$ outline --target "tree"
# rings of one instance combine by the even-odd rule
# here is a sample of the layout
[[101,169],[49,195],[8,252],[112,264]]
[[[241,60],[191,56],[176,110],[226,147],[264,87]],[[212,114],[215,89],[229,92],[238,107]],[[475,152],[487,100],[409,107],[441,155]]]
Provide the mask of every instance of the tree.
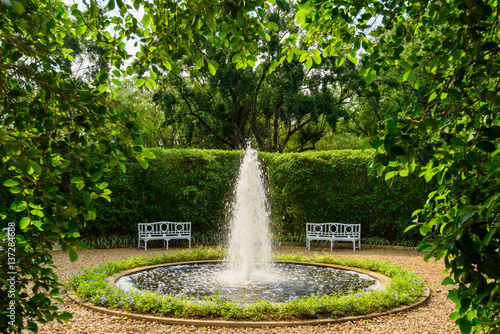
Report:
[[[217,64],[210,59],[202,58],[204,52],[194,49],[190,41],[201,39],[215,43],[225,43],[244,53],[253,44],[252,39],[264,23],[248,13],[265,4],[261,1],[248,1],[240,3],[208,1],[186,2],[164,1],[155,5],[144,1],[133,1],[136,8],[142,6],[145,14],[140,23],[129,11],[133,8],[121,0],[111,0],[106,4],[109,10],[117,9],[116,16],[99,16],[100,9],[94,0],[85,1],[81,10],[74,4],[70,10],[73,19],[69,17],[67,9],[61,1],[1,0],[0,5],[0,162],[1,191],[0,210],[1,226],[9,229],[8,233],[2,232],[0,238],[7,238],[7,244],[1,245],[8,250],[0,252],[0,332],[21,332],[24,328],[37,332],[37,323],[71,318],[70,313],[59,313],[51,298],[59,299],[61,284],[53,271],[50,250],[54,242],[59,241],[73,262],[77,257],[76,249],[86,247],[78,238],[78,228],[95,217],[94,200],[110,200],[110,191],[100,177],[115,165],[125,168],[124,160],[135,157],[145,169],[148,164],[146,158],[153,158],[152,154],[144,151],[134,110],[124,108],[112,98],[117,94],[108,84],[110,80],[116,84],[120,83],[117,78],[133,74],[135,68],[124,65],[129,58],[124,41],[136,38],[141,44],[141,52],[137,55],[141,64],[160,64],[175,71],[179,68],[174,64],[187,51],[198,56],[200,68],[206,62],[210,71],[215,71]],[[105,68],[100,69],[92,82],[76,82],[69,64],[73,61],[72,50],[65,47],[65,37],[77,38],[81,36],[92,39],[101,50],[107,50],[105,56],[109,61],[111,72]],[[137,80],[135,86],[153,88],[156,71],[152,70],[149,78]],[[229,41],[220,34],[214,37],[214,29],[219,26],[235,32]],[[151,34],[161,35],[160,43],[154,48],[149,45]],[[28,294],[29,283],[33,286]]]
[[194,69],[195,59],[186,58],[181,74],[169,73],[163,77],[163,83],[158,88],[153,101],[164,111],[167,124],[173,124],[192,147],[228,149],[239,149],[245,146],[246,140],[251,138],[261,151],[278,152],[302,151],[315,149],[315,145],[329,129],[334,129],[338,120],[347,116],[347,107],[352,101],[367,95],[366,84],[352,63],[345,63],[337,69],[334,58],[320,64],[316,63],[309,69],[296,57],[270,71],[269,66],[272,61],[287,56],[283,51],[289,44],[299,44],[299,39],[287,37],[300,32],[293,19],[298,6],[292,2],[280,1],[259,14],[271,21],[273,29],[265,30],[269,37],[257,39],[259,49],[252,55],[247,55],[244,62],[255,67],[243,69],[240,54],[225,46],[215,47],[199,45],[219,66],[214,76],[206,69]]
[[[449,292],[449,298],[456,303],[456,311],[450,315],[464,333],[483,331],[500,334],[500,256],[498,252],[500,244],[499,194],[500,176],[500,157],[498,149],[500,134],[500,80],[500,39],[499,35],[500,5],[499,1],[393,1],[381,1],[303,2],[297,15],[297,20],[308,32],[308,41],[316,45],[323,56],[342,56],[357,64],[356,53],[362,46],[368,54],[363,57],[362,73],[367,83],[372,83],[378,74],[392,68],[403,71],[398,80],[409,84],[414,89],[406,90],[397,102],[372,129],[370,143],[376,150],[372,170],[388,179],[416,173],[427,180],[436,178],[439,185],[438,189],[430,194],[427,205],[415,213],[417,225],[424,238],[418,250],[427,252],[425,258],[444,258],[449,275],[442,284],[456,284]],[[302,60],[309,61],[315,55],[311,52]],[[289,50],[297,55],[299,50]]]

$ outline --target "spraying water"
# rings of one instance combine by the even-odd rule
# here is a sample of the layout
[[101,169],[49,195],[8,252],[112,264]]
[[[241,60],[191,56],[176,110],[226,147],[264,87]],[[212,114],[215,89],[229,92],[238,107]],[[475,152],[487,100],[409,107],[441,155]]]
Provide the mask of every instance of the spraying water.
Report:
[[232,204],[228,250],[228,269],[232,279],[248,281],[253,279],[261,273],[268,273],[271,265],[271,258],[270,221],[266,194],[261,173],[261,168],[256,150],[252,149],[248,143],[247,149],[240,168],[235,193],[235,198]]
[[115,284],[126,289],[133,287],[168,294],[184,294],[200,298],[218,293],[227,297],[231,300],[242,302],[251,302],[259,298],[264,298],[278,302],[285,302],[295,297],[317,293],[347,293],[368,287],[375,288],[381,283],[368,276],[350,272],[345,272],[337,269],[306,266],[298,266],[294,264],[271,264],[270,222],[267,199],[256,150],[250,149],[249,144],[239,172],[231,214],[227,265],[209,264],[180,265],[161,267],[121,277]]

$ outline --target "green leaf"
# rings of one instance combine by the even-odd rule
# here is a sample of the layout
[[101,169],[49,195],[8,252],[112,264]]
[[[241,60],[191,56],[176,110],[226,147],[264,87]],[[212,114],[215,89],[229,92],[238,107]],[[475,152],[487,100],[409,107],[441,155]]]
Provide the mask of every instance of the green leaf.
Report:
[[75,249],[70,249],[69,252],[69,257],[71,262],[75,262],[78,258],[78,255]]
[[28,227],[30,225],[31,221],[32,220],[28,217],[24,217],[20,220],[20,224],[19,228],[22,229],[24,229]]
[[146,87],[149,89],[151,89],[155,87],[156,87],[156,83],[155,81],[151,79],[147,79],[146,83]]
[[115,2],[114,0],[110,0],[108,3],[108,7],[109,11],[112,11],[115,7]]
[[486,235],[484,238],[483,243],[484,241],[485,246],[488,246],[494,234],[497,232],[497,228],[492,228]]
[[134,86],[138,88],[139,88],[144,85],[146,81],[144,80],[146,79],[139,79],[135,82]]
[[27,160],[21,157],[15,157],[17,158],[12,157],[12,163],[17,167],[24,173],[28,173],[28,172],[30,169],[30,165]]
[[106,92],[107,88],[107,85],[103,84],[102,86],[101,84],[98,88],[98,90],[101,94],[105,92]]
[[211,59],[208,60],[208,65],[210,73],[213,75],[215,75],[215,74],[218,69],[218,64],[215,60]]
[[19,182],[15,181],[11,179],[6,180],[3,184],[6,187],[14,187],[19,185]]
[[456,311],[454,312],[449,315],[449,319],[452,321],[454,321],[458,319],[459,317],[460,319],[460,312],[458,311]]
[[312,66],[313,64],[313,62],[312,58],[308,58],[306,62],[306,67],[308,71]]
[[314,62],[319,65],[320,63],[321,65],[321,57],[319,53],[317,54],[313,57]]
[[479,160],[479,156],[477,152],[473,151],[470,151],[467,155],[466,160],[469,164],[474,166],[478,164]]
[[204,63],[204,59],[201,57],[196,60],[196,64],[195,64],[197,69],[198,69],[202,68]]
[[29,149],[25,152],[25,155],[30,158],[37,158],[38,154],[38,150],[35,148],[31,148]]
[[456,137],[454,137],[450,140],[452,144],[459,146],[466,146],[467,144],[463,139]]
[[92,200],[91,197],[90,193],[86,191],[83,191],[82,194],[84,201],[88,207],[90,205]]
[[357,57],[350,55],[347,56],[347,57],[352,63],[356,65],[358,61],[357,58]]
[[275,22],[268,22],[268,27],[273,30],[276,31],[280,30],[279,29],[278,23],[277,25]]
[[99,184],[98,183],[97,187],[102,190],[102,189],[106,189],[104,188],[108,187],[109,184],[107,182],[103,182]]
[[28,160],[29,163],[35,172],[36,174],[41,175],[42,175],[43,172],[41,167],[38,163],[34,162],[36,161]]
[[500,126],[493,126],[482,132],[482,135],[486,137],[491,140],[494,140],[500,138]]
[[142,154],[145,158],[151,159],[155,159],[155,155],[150,151],[143,151]]
[[454,285],[455,283],[455,282],[452,277],[447,276],[449,277],[447,277],[442,281],[441,285]]
[[114,79],[111,80],[115,85],[120,87],[122,84],[120,80],[114,78]]
[[374,71],[370,71],[370,73],[369,71],[365,77],[365,82],[368,86],[369,85],[373,82],[375,75],[376,72]]
[[78,221],[75,219],[71,219],[68,224],[68,231],[71,232],[75,231],[77,229],[78,225]]
[[345,58],[343,57],[338,57],[335,61],[335,65],[336,67],[340,67],[345,61]]
[[405,82],[408,78],[408,76],[413,72],[411,71],[412,70],[408,71],[401,75],[398,79],[399,82]]
[[12,0],[11,2],[14,8],[19,15],[22,15],[25,11],[25,9],[22,3],[18,1]]
[[98,14],[98,8],[96,3],[95,0],[90,0],[90,11],[91,17],[95,18]]
[[264,20],[266,15],[264,10],[262,8],[258,8],[258,10],[257,8],[258,14],[262,21],[263,20]]
[[467,334],[471,333],[472,329],[472,324],[470,320],[468,320],[466,316],[463,317],[459,319],[461,320],[458,320],[458,324],[460,328],[461,333],[463,334]]
[[85,32],[87,30],[87,26],[86,25],[82,25],[78,27],[75,32],[76,36],[82,36]]
[[398,172],[396,171],[389,171],[391,172],[386,173],[385,178],[386,181],[394,177]]
[[17,201],[12,203],[10,208],[16,212],[20,212],[25,210],[27,207],[27,205],[25,201]]
[[241,56],[242,55],[238,53],[233,56],[231,61],[233,62],[231,63],[236,63],[240,60]]
[[492,153],[496,150],[496,146],[492,143],[488,141],[482,141],[478,143],[477,142],[476,147],[480,150],[487,153]]
[[77,184],[81,184],[85,182],[84,181],[81,177],[73,177],[70,182],[73,183]]
[[410,230],[416,227],[418,225],[413,224],[415,225],[411,225],[407,227],[404,231],[404,233],[405,233]]
[[146,160],[141,156],[137,155],[136,158],[139,163],[143,168],[143,169],[147,169],[149,165],[148,164],[147,160]]
[[208,66],[209,72],[213,75],[211,76],[215,76],[216,72],[216,70],[214,66],[209,63],[208,62]]

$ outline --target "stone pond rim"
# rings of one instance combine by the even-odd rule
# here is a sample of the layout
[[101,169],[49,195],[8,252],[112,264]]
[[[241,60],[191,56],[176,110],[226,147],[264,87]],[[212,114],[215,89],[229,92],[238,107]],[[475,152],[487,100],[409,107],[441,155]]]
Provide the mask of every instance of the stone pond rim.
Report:
[[[68,292],[69,298],[84,307],[88,309],[114,316],[125,317],[138,320],[149,321],[153,321],[173,325],[185,325],[203,327],[211,326],[216,327],[284,327],[293,326],[316,325],[358,320],[369,319],[377,317],[410,310],[423,304],[429,300],[431,295],[431,290],[429,287],[414,303],[393,308],[383,312],[375,312],[364,315],[307,320],[287,321],[249,321],[196,319],[172,318],[117,311],[83,302],[72,292]],[[367,275],[379,280],[380,284],[377,290],[384,290],[391,280],[390,278],[379,273],[359,268],[331,264],[293,261],[274,261],[280,263],[286,263],[315,266],[329,267],[344,270],[348,270]],[[110,285],[115,286],[116,280],[123,276],[146,270],[160,267],[201,263],[211,263],[224,262],[221,260],[206,260],[202,261],[197,261],[177,262],[133,268],[116,273],[108,277]]]

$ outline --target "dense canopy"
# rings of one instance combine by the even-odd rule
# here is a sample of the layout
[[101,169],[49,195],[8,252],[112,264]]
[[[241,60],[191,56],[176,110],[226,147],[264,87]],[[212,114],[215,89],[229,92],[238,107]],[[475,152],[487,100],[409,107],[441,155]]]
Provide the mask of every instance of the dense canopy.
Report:
[[[179,76],[189,70],[206,71],[215,78],[226,70],[243,72],[250,67],[266,66],[265,75],[270,78],[270,89],[285,82],[289,63],[306,71],[330,63],[339,68],[349,61],[358,73],[349,77],[364,77],[364,85],[380,85],[387,75],[396,73],[401,87],[397,94],[390,94],[392,103],[377,99],[387,110],[377,110],[377,117],[364,144],[377,149],[371,170],[388,179],[416,173],[428,180],[437,179],[439,186],[423,209],[415,212],[416,225],[425,238],[419,249],[427,252],[426,257],[444,258],[449,272],[444,284],[456,284],[449,297],[458,305],[451,317],[465,334],[472,331],[500,333],[500,256],[498,252],[500,236],[499,206],[500,160],[498,152],[500,96],[500,37],[499,33],[500,3],[496,0],[452,1],[408,0],[366,1],[344,0],[299,1],[295,18],[298,29],[282,36],[279,53],[261,66],[255,54],[280,31],[279,20],[269,12],[275,2],[284,8],[286,1],[228,1],[110,0],[100,5],[94,0],[86,0],[69,8],[60,0],[0,0],[0,176],[3,194],[13,201],[0,203],[1,227],[12,227],[6,237],[16,251],[0,253],[1,331],[21,332],[24,327],[36,331],[38,322],[69,319],[70,314],[58,312],[49,297],[59,298],[61,284],[51,268],[50,247],[57,240],[74,261],[77,257],[76,249],[86,247],[78,238],[78,227],[95,217],[94,201],[112,199],[102,176],[116,164],[125,169],[125,159],[136,158],[145,169],[153,155],[144,149],[138,122],[143,114],[115,100],[117,88],[125,78],[146,69],[134,82],[135,88],[154,89],[161,73]],[[73,66],[78,55],[74,40],[85,40],[103,62],[91,79],[75,75]],[[231,66],[223,68],[224,62],[210,50],[224,49],[231,58]],[[275,119],[291,129],[298,121],[281,116]],[[278,141],[257,131],[257,123],[264,118],[255,120],[255,133],[278,146]],[[140,51],[131,56],[126,45],[135,41]],[[13,319],[7,317],[12,300],[16,310]],[[31,294],[25,292],[30,281],[34,284]],[[13,295],[7,292],[12,285],[16,289]],[[326,86],[335,93],[335,85]]]

